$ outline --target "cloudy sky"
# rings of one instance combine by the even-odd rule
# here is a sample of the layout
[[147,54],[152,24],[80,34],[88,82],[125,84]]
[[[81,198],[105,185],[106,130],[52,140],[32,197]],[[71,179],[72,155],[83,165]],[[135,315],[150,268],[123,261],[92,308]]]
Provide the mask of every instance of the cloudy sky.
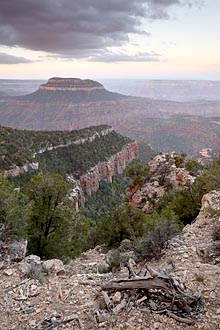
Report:
[[0,0],[0,78],[39,78],[46,79],[52,76],[92,78],[129,78],[160,79],[211,79],[220,80],[220,0],[214,0]]

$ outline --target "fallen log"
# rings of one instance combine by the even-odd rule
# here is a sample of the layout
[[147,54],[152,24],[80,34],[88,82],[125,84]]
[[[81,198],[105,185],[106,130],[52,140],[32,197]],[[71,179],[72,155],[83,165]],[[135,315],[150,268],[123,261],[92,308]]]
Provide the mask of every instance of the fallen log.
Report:
[[101,286],[102,290],[123,290],[144,289],[148,289],[146,290],[155,289],[161,289],[167,291],[165,292],[169,292],[169,288],[165,282],[162,280],[164,279],[156,278],[136,277],[135,278],[129,279],[120,279]]
[[[183,285],[175,278],[154,269],[154,268],[146,264],[146,268],[151,277],[143,276],[138,276],[130,264],[127,265],[129,273],[129,278],[115,279],[115,280],[101,286],[102,292],[108,292],[106,303],[108,311],[113,312],[113,310],[117,311],[116,315],[126,306],[127,308],[131,301],[137,308],[146,307],[155,313],[165,314],[179,322],[190,324],[195,323],[194,317],[203,312],[203,305],[200,295],[193,295],[185,291]],[[118,307],[111,304],[111,294],[116,291],[122,292],[122,300]]]

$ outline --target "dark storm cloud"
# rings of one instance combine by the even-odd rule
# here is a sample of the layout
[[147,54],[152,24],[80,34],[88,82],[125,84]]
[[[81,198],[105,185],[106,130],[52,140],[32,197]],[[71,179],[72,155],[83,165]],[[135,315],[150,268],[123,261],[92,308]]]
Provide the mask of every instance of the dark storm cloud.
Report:
[[0,0],[0,44],[8,46],[17,46],[33,50],[39,50],[65,57],[71,56],[77,58],[93,56],[100,51],[112,46],[119,46],[127,42],[129,33],[143,33],[141,26],[142,18],[149,17],[154,19],[167,18],[167,11],[170,6],[183,4],[184,0]]
[[30,63],[31,61],[23,57],[19,57],[15,56],[0,52],[0,64],[13,64],[26,63]]

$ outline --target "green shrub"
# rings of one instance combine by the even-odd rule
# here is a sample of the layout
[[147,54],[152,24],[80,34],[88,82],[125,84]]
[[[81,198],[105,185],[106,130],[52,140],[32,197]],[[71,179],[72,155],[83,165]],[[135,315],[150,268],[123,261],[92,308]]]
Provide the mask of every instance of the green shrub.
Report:
[[179,168],[183,167],[183,166],[185,155],[181,154],[183,155],[177,154],[176,153],[174,160],[175,158],[175,164],[177,168]]
[[144,230],[145,230],[147,218],[143,211],[137,208],[130,203],[124,203],[118,207],[105,219],[98,224],[98,239],[99,243],[103,243],[110,247],[119,247],[121,243],[124,239],[133,240],[142,235]]
[[191,223],[195,218],[198,215],[200,203],[200,199],[193,198],[192,193],[190,189],[192,189],[189,187],[177,187],[165,193],[163,197],[161,197],[156,206],[156,211],[160,212],[165,209],[168,208],[174,212],[179,218],[182,223],[186,224]]
[[160,214],[154,212],[150,217],[151,224],[151,228],[139,239],[134,242],[134,248],[137,259],[142,259],[146,258],[149,259],[158,255],[160,255],[160,252],[166,242],[180,232],[182,228],[182,225],[178,218],[173,211],[165,210]]
[[114,272],[118,270],[128,262],[129,257],[125,256],[120,254],[119,250],[115,249],[114,249],[110,251],[109,256],[107,262],[109,271],[110,271]]
[[133,243],[132,241],[128,239],[124,239],[121,243],[119,247],[119,251],[122,252],[131,251],[133,248]]
[[185,163],[185,169],[192,175],[197,175],[198,173],[202,168],[202,166],[195,160],[187,160]]

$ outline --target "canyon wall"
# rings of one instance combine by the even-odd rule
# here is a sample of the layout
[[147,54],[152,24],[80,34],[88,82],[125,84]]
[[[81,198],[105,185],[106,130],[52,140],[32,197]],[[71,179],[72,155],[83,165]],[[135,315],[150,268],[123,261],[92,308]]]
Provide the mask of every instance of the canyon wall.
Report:
[[130,162],[138,157],[138,149],[137,142],[132,142],[124,147],[121,151],[114,155],[107,161],[98,163],[97,165],[90,169],[90,171],[84,175],[81,176],[79,180],[81,186],[84,193],[90,196],[93,192],[97,191],[99,187],[99,183],[103,180],[108,182],[112,182],[112,177],[117,174],[121,174]]

